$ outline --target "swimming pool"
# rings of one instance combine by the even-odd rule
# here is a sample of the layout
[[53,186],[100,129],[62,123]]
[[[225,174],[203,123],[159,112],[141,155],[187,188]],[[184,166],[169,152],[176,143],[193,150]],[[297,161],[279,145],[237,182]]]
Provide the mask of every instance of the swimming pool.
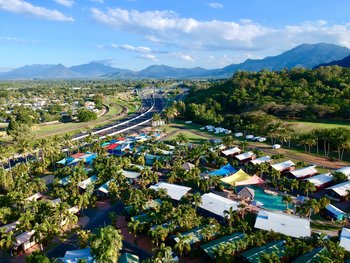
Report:
[[[264,192],[264,189],[261,188],[257,186],[251,185],[246,186],[254,190],[255,192],[255,196],[254,200],[257,201],[258,201],[264,204],[262,207],[263,208],[269,209],[272,210],[284,211],[286,208],[285,203],[283,203],[281,195],[271,195]],[[290,207],[291,209],[291,204]]]

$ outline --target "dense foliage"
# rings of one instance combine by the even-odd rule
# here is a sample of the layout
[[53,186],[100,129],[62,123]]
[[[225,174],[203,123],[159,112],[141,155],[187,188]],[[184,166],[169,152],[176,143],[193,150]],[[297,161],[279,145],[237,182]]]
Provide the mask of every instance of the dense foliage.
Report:
[[209,122],[231,124],[235,121],[234,115],[260,111],[270,115],[282,118],[296,118],[311,119],[327,117],[339,117],[347,119],[350,115],[350,69],[336,67],[324,67],[314,70],[310,70],[299,68],[277,72],[262,71],[257,73],[245,72],[238,72],[230,79],[222,83],[214,85],[207,89],[194,88],[188,96],[187,101],[189,105],[186,114],[195,120],[201,122]]

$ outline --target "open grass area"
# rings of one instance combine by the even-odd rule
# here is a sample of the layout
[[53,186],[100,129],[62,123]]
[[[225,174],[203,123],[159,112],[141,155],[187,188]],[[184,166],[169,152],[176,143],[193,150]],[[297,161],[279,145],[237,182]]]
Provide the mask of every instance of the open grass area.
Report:
[[176,137],[179,133],[183,133],[189,140],[190,143],[197,144],[202,144],[207,141],[208,141],[208,137],[201,136],[190,131],[184,130],[177,130],[179,131],[175,131],[172,135],[167,138],[166,137],[166,141],[170,141],[176,138]]
[[308,132],[314,129],[322,129],[341,128],[346,128],[350,129],[350,120],[349,122],[343,121],[318,121],[314,122],[298,121],[288,121],[292,126],[295,130],[296,132],[301,133]]

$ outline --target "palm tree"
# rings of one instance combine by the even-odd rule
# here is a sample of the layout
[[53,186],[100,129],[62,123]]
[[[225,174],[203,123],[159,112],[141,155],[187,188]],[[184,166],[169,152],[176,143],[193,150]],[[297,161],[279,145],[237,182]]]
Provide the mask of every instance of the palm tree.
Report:
[[279,257],[275,252],[270,253],[272,254],[267,253],[263,253],[260,257],[260,258],[259,262],[264,263],[278,263],[280,262],[280,258]]
[[196,208],[202,204],[202,198],[199,192],[195,193],[192,197],[193,199],[193,203]]
[[240,145],[242,149],[242,151],[246,151],[245,150],[249,145],[247,141],[242,141],[240,144]]
[[172,248],[169,246],[167,246],[163,243],[161,243],[159,247],[156,247],[153,249],[152,250],[154,254],[153,258],[155,259],[159,259],[161,263],[173,263],[174,261],[172,254]]
[[[0,248],[6,250],[11,250],[15,241],[16,240],[13,232],[11,231],[6,233],[1,231],[0,232]],[[10,254],[12,254],[12,251],[10,251]]]
[[307,181],[303,183],[302,182],[301,186],[303,190],[307,197],[308,197],[309,193],[309,192],[313,192],[316,191],[316,187],[309,181]]
[[322,196],[318,202],[319,202],[319,205],[320,209],[324,209],[325,208],[330,204],[330,200],[326,197],[324,196],[323,198]]
[[50,263],[50,259],[44,254],[43,253],[38,251],[35,251],[33,252],[25,258],[25,263]]
[[21,139],[18,143],[17,148],[18,146],[18,153],[23,155],[25,158],[27,164],[28,162],[28,156],[32,151],[32,145],[30,141],[26,139]]
[[120,234],[120,230],[118,230],[111,226],[106,226],[108,227],[100,228],[95,234],[91,235],[90,240],[91,253],[96,261],[98,263],[114,263],[118,262],[118,259],[120,255],[120,251],[122,247],[123,236]]
[[232,227],[233,222],[234,218],[236,215],[236,211],[231,207],[230,206],[229,210],[224,210],[224,215],[226,220],[229,227]]
[[290,210],[289,209],[289,203],[290,205],[293,201],[292,197],[289,195],[284,195],[282,199],[283,201],[286,205],[286,211]]
[[309,216],[309,220],[311,218],[312,214],[313,213],[317,214],[320,210],[320,204],[314,199],[309,199],[311,200],[307,200],[304,205],[305,209],[306,215]]
[[79,246],[80,248],[84,248],[87,247],[89,239],[91,234],[90,230],[80,230],[76,232],[78,233],[77,234],[79,242]]
[[178,252],[181,256],[186,255],[191,251],[190,238],[189,236],[183,236],[179,233],[175,236],[177,236],[177,243],[175,244],[174,249],[178,251]]

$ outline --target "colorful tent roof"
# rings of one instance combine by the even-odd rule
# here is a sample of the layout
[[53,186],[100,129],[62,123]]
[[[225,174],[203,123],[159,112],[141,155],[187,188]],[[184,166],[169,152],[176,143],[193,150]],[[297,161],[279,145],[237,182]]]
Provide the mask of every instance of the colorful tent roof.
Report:
[[233,186],[237,182],[239,182],[247,180],[251,178],[251,176],[246,173],[241,169],[239,171],[232,175],[221,179],[221,181],[227,184],[229,184]]
[[69,157],[75,158],[79,158],[83,156],[84,155],[86,154],[84,153],[75,153],[77,154],[73,154]]
[[228,164],[224,166],[219,169],[209,173],[210,175],[217,176],[226,176],[231,174],[237,172],[237,170],[229,164]]
[[250,178],[246,180],[238,182],[234,185],[238,186],[249,185],[259,184],[263,184],[266,182],[258,176],[256,175],[255,175]]
[[115,143],[113,143],[109,145],[105,148],[108,150],[113,150],[119,146],[119,144]]

